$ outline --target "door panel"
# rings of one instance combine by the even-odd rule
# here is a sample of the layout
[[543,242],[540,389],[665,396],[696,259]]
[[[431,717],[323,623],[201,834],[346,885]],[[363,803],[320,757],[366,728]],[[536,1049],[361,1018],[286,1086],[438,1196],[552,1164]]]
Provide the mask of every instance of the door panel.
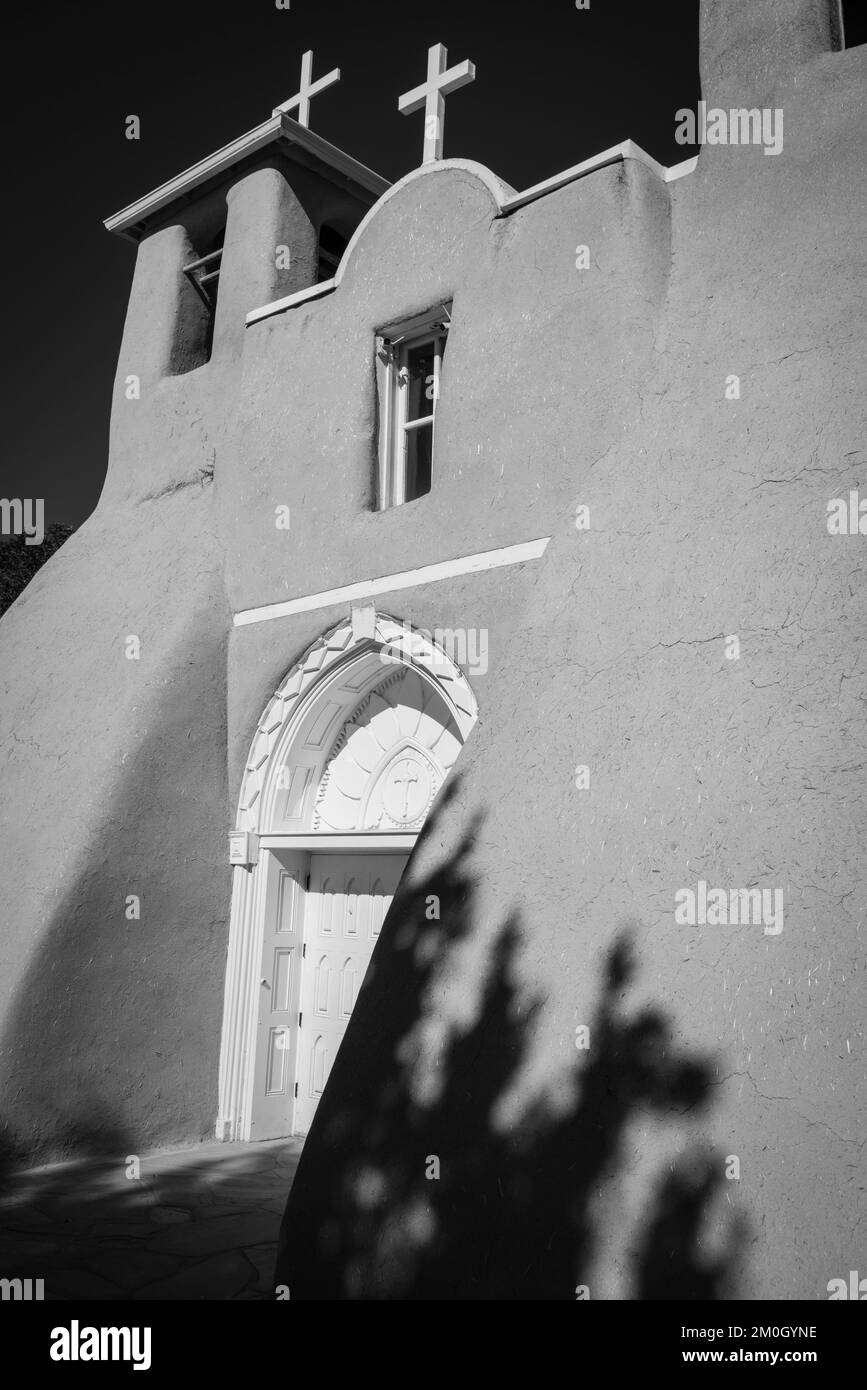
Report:
[[259,997],[251,1138],[258,1140],[287,1136],[293,1133],[294,1087],[297,1057],[297,1014],[301,981],[302,931],[309,855],[303,852],[265,851],[264,920],[263,950],[256,985]]
[[408,856],[404,853],[378,852],[353,854],[312,854],[304,933],[306,952],[300,995],[300,1020],[298,1052],[298,1094],[294,1130],[306,1134],[344,1033],[386,913],[394,895]]

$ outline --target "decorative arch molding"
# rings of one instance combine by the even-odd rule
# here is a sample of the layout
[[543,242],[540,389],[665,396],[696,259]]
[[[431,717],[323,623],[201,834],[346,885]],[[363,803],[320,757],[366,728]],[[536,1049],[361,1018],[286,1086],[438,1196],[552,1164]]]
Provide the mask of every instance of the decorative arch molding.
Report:
[[[315,640],[282,680],[258,722],[242,778],[235,827],[230,833],[234,871],[220,1060],[217,1138],[251,1139],[261,964],[270,852],[258,853],[259,838],[267,836],[266,845],[297,843],[310,851],[320,836],[324,850],[339,841],[363,849],[384,832],[416,835],[477,718],[478,706],[464,673],[429,635],[371,607],[357,609]],[[233,853],[238,839],[246,846],[241,854]]]
[[[310,802],[312,778],[304,778],[302,768],[322,772],[341,734],[385,680],[410,668],[440,696],[464,741],[477,719],[478,706],[469,683],[452,659],[424,633],[385,614],[376,614],[368,635],[361,635],[359,624],[343,620],[315,641],[286,675],[269,702],[257,726],[243,774],[235,829],[262,834],[273,828],[274,817],[280,815],[279,796],[284,792],[282,816],[296,830],[315,829]],[[287,817],[286,810],[298,806],[299,814]]]
[[313,831],[329,833],[420,830],[434,800],[463,745],[463,736],[440,694],[412,666],[402,663],[369,691],[342,726],[325,763],[317,788],[313,812]]

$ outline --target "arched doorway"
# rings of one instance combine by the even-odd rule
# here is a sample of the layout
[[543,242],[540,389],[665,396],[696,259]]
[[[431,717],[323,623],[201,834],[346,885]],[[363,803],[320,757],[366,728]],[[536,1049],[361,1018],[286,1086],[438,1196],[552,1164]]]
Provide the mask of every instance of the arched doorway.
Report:
[[477,716],[476,700],[462,672],[428,636],[369,607],[321,636],[285,677],[260,720],[245,768],[235,829],[229,834],[234,875],[220,1065],[218,1138],[248,1140],[306,1133],[336,1054],[387,911],[418,833]]

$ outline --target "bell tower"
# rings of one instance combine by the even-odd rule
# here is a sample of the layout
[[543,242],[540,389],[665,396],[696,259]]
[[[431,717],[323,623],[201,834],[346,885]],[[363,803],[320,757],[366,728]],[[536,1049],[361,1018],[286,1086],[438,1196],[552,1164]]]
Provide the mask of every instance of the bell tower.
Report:
[[387,182],[279,109],[269,120],[106,220],[105,228],[136,243],[139,249],[121,357],[132,351],[148,377],[181,374],[237,350],[243,339],[244,315],[249,309],[311,286],[335,265],[335,241],[347,240],[367,210],[389,186]]
[[[116,376],[112,416],[112,459],[106,486],[132,496],[146,482],[145,495],[170,484],[177,471],[165,462],[172,449],[166,410],[183,414],[191,406],[205,407],[214,421],[240,368],[247,312],[332,278],[348,240],[369,208],[390,184],[306,127],[279,107],[268,120],[106,220],[106,229],[137,244],[137,259]],[[135,456],[135,481],[122,459],[132,450]],[[167,428],[166,449],[154,448]],[[207,469],[207,458],[194,466]]]

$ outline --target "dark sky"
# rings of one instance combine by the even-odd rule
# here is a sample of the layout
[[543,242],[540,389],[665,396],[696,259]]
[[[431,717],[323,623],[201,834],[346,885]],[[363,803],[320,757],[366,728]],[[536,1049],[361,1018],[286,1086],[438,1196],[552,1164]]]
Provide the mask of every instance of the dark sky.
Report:
[[[424,116],[399,114],[397,96],[424,81],[428,46],[445,43],[451,64],[469,58],[476,63],[476,82],[446,99],[445,155],[478,160],[520,190],[630,136],[664,164],[677,163],[692,152],[674,143],[675,110],[700,98],[697,59],[698,0],[591,0],[590,10],[580,12],[571,0],[291,0],[290,10],[278,10],[273,0],[186,0],[76,4],[44,1],[4,13],[5,193],[3,294],[8,355],[3,375],[5,436],[0,497],[44,497],[47,521],[82,522],[95,507],[106,471],[110,394],[135,256],[134,246],[106,233],[101,220],[270,116],[273,106],[297,92],[302,51],[314,49],[314,77],[339,65],[343,80],[312,102],[311,128],[391,180],[420,164]],[[125,139],[125,116],[141,117],[141,141]]]

